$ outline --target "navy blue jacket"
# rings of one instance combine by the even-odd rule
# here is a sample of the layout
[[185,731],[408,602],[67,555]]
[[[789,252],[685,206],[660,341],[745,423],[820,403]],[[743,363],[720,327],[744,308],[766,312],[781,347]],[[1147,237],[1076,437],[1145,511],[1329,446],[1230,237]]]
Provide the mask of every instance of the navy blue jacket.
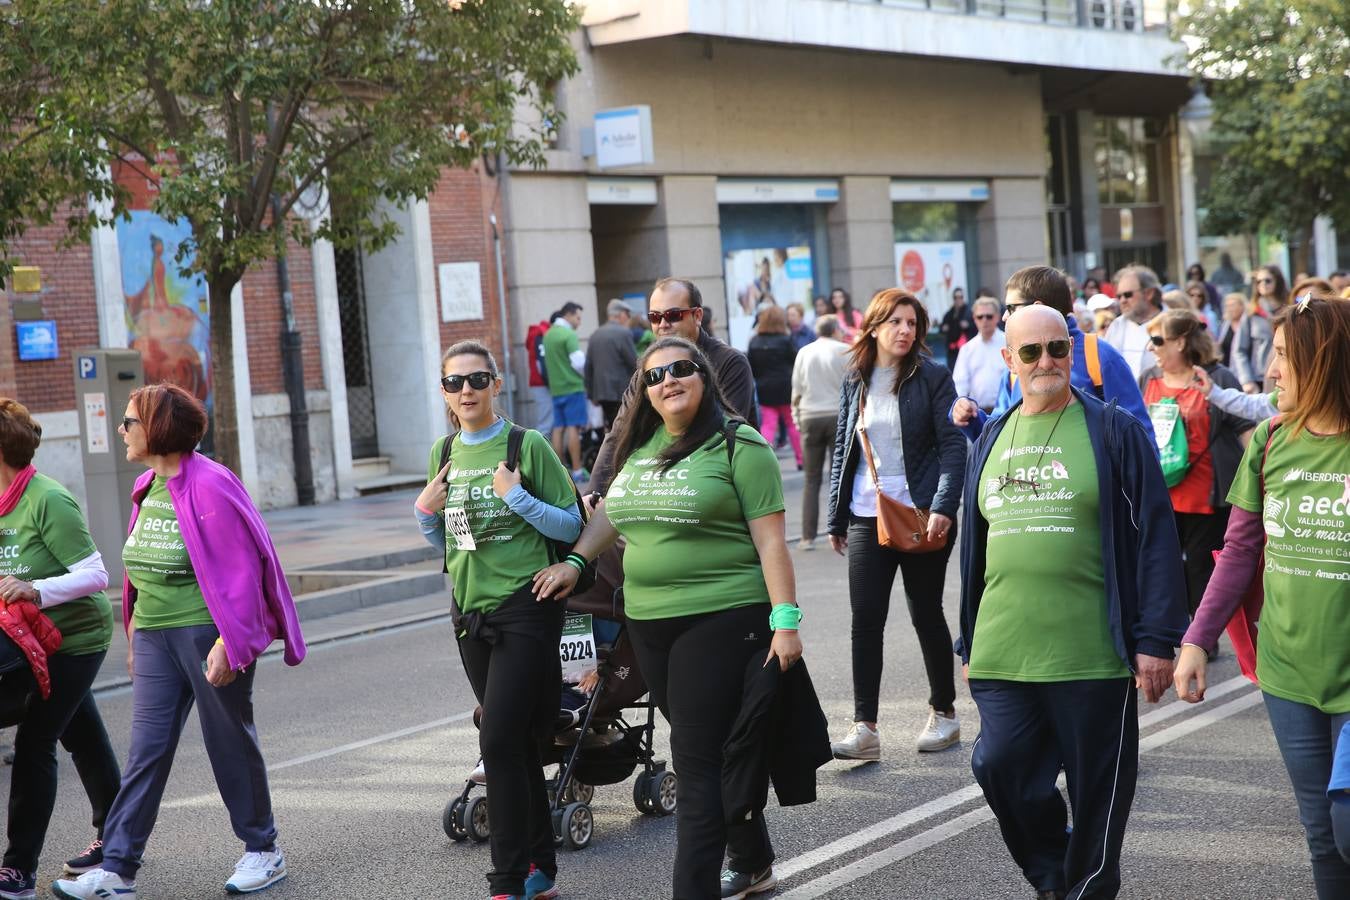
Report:
[[[925,357],[901,386],[898,397],[902,436],[902,453],[909,490],[914,504],[955,520],[963,484],[966,455],[966,440],[948,418],[948,411],[956,398],[954,382],[947,367]],[[854,442],[863,383],[858,372],[851,372],[841,386],[840,407],[832,462],[827,526],[828,534],[843,536],[847,533],[854,475],[861,458],[861,445]]]
[[[1154,441],[1136,419],[1112,402],[1109,406],[1073,387],[1073,396],[1082,404],[1098,473],[1101,542],[1108,620],[1116,652],[1132,672],[1136,653],[1170,660],[1189,623],[1181,552],[1170,497],[1159,465]],[[960,632],[955,651],[968,664],[976,619],[984,589],[988,525],[977,505],[980,477],[997,437],[1007,422],[1011,410],[992,419],[972,448],[965,481],[961,550],[962,576]]]

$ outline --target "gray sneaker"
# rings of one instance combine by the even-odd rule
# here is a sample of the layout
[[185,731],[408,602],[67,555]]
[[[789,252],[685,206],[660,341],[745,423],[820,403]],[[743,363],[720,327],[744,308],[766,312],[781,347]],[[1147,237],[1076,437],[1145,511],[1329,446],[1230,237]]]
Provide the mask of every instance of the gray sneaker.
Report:
[[723,871],[721,877],[721,900],[741,900],[750,895],[770,891],[776,887],[777,881],[771,865],[758,873],[742,873],[729,869]]
[[930,708],[930,712],[926,725],[917,738],[916,744],[918,752],[931,752],[943,750],[959,742],[960,738],[960,728],[959,719],[954,712],[951,717],[941,714]]
[[843,740],[831,743],[832,753],[835,759],[872,761],[879,760],[881,744],[878,730],[868,727],[864,722],[856,722],[851,731]]

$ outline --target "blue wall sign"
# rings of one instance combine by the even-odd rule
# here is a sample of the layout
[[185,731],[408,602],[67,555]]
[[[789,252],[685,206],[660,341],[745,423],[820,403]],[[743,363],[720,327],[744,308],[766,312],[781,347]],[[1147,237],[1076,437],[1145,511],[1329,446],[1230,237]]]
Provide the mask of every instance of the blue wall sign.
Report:
[[54,360],[58,358],[59,354],[57,335],[57,323],[53,320],[40,320],[36,321],[23,321],[16,323],[18,341],[19,359],[23,361]]

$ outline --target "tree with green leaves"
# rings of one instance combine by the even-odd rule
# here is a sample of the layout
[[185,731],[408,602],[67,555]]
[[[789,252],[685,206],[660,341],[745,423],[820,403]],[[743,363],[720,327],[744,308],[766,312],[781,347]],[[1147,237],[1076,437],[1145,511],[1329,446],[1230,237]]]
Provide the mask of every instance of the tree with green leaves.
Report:
[[[7,38],[0,45],[0,275],[16,262],[9,247],[30,226],[63,218],[70,241],[86,240],[91,229],[125,214],[129,197],[111,174],[118,161],[139,168],[157,185],[152,211],[191,224],[194,241],[182,252],[208,284],[216,451],[222,463],[238,469],[230,293],[249,267],[283,253],[288,238],[307,245],[317,237],[374,250],[396,237],[397,229],[379,210],[429,195],[445,167],[466,166],[480,157],[538,167],[558,118],[551,87],[578,68],[570,40],[580,14],[564,0],[12,0],[0,7]],[[342,212],[314,233],[291,213],[325,195],[340,200]]]
[[1350,230],[1350,32],[1350,17],[1342,0],[1204,0],[1178,21],[1178,35],[1187,43],[1189,68],[1207,80],[1213,105],[1211,137],[1220,156],[1207,198],[1209,232],[1215,233],[1270,231],[1295,245],[1294,271],[1308,271],[1313,218],[1323,214]]

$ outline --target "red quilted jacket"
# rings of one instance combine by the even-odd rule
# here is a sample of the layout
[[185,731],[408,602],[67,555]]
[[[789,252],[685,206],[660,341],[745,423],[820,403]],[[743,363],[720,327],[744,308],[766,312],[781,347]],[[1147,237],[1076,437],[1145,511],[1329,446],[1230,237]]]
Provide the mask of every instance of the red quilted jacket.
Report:
[[49,697],[51,689],[47,658],[58,650],[62,641],[61,632],[38,607],[30,603],[18,603],[7,605],[0,603],[0,627],[18,646],[26,655],[44,701]]

